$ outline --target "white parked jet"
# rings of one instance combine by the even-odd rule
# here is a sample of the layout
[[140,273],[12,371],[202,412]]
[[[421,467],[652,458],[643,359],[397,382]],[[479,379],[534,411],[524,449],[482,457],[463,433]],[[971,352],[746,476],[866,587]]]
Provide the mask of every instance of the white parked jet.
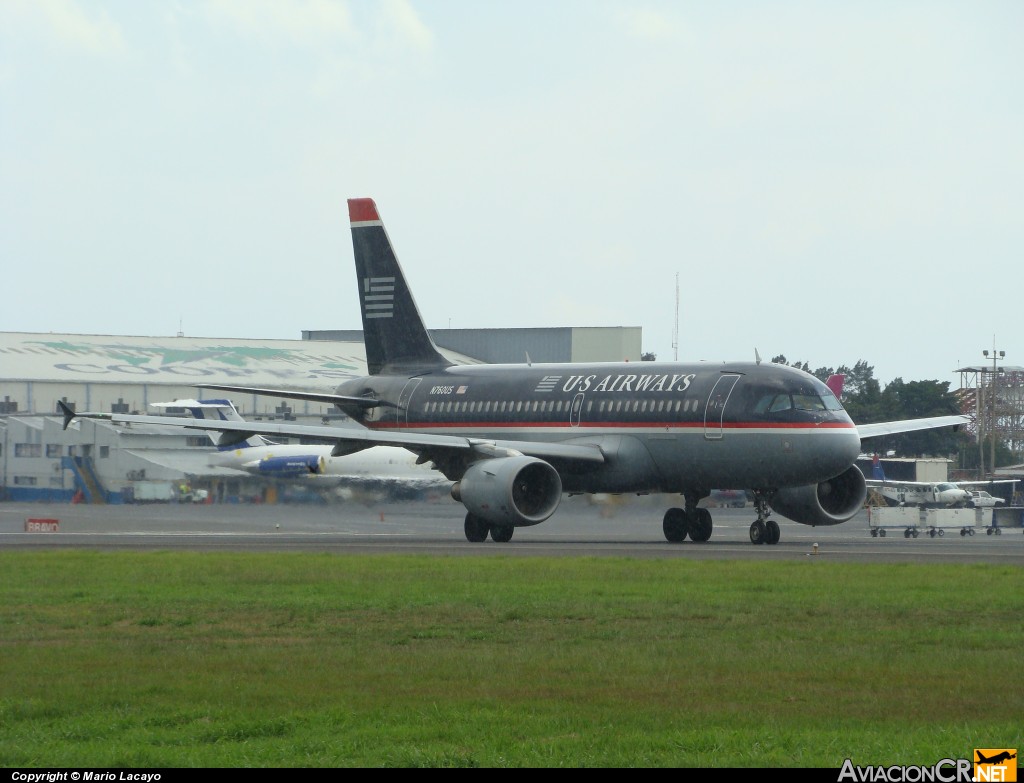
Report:
[[[235,442],[222,442],[215,431],[207,431],[217,450],[210,454],[209,463],[213,466],[230,468],[266,478],[306,480],[327,484],[382,489],[401,487],[408,490],[427,490],[433,487],[448,489],[452,484],[438,473],[416,463],[416,455],[406,450],[381,446],[368,448],[352,455],[332,456],[333,444],[320,445],[302,444],[278,444],[258,434],[253,434]],[[186,408],[196,420],[245,422],[231,401],[225,399],[201,400],[189,399],[150,404],[157,408]]]

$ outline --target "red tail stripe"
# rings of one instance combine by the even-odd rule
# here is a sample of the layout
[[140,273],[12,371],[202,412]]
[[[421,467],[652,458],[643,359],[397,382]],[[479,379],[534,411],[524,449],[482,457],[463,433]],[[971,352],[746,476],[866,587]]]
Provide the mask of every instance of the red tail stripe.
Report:
[[354,223],[372,221],[379,221],[380,219],[375,203],[373,199],[365,198],[349,199],[348,202],[350,221]]

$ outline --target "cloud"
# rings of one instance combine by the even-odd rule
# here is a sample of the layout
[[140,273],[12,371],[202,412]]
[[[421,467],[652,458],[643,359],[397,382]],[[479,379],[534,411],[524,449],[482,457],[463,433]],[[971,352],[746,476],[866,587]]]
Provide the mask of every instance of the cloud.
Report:
[[346,69],[366,60],[389,60],[396,53],[424,54],[433,51],[434,35],[407,0],[387,0],[354,7],[342,0],[291,0],[285,3],[274,0],[208,0],[203,14],[214,27],[229,30],[241,38],[264,48],[285,48],[306,50],[324,58],[322,62],[333,68]]
[[390,34],[389,38],[411,49],[422,52],[428,52],[433,48],[434,40],[433,33],[421,19],[407,0],[387,0],[379,6],[383,12],[383,17]]
[[283,41],[298,47],[319,47],[351,38],[354,33],[353,21],[347,5],[335,0],[291,0],[285,3],[274,0],[210,0],[205,12],[212,22],[226,26],[241,36],[264,45]]
[[680,19],[670,14],[649,8],[637,7],[622,8],[616,14],[624,30],[633,37],[650,41],[672,41],[684,38],[687,34],[686,28]]
[[4,30],[9,37],[29,36],[38,37],[63,48],[93,55],[106,56],[124,51],[125,44],[121,29],[104,11],[85,12],[75,0],[5,0],[0,6],[0,30]]

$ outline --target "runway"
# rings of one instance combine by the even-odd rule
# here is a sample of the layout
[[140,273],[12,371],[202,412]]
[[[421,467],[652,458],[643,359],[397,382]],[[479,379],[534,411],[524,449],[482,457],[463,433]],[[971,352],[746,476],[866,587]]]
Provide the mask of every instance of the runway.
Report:
[[[885,538],[871,537],[865,511],[841,526],[812,528],[774,516],[783,531],[779,545],[751,545],[748,535],[754,509],[711,509],[715,526],[710,542],[667,543],[661,531],[663,511],[677,500],[655,496],[597,505],[582,497],[565,499],[551,519],[535,527],[517,528],[511,543],[469,543],[463,533],[464,509],[448,498],[422,503],[341,503],[330,505],[214,505],[162,504],[113,506],[72,504],[0,503],[0,548],[7,551],[70,548],[106,550],[160,550],[302,552],[552,557],[608,556],[638,558],[801,560],[875,562],[985,563],[1024,566],[1024,535],[1020,528],[1003,528],[1000,535],[987,535],[983,528],[964,538],[954,529],[939,537],[904,538],[901,531],[889,530]],[[57,519],[57,532],[25,532],[28,519]]]

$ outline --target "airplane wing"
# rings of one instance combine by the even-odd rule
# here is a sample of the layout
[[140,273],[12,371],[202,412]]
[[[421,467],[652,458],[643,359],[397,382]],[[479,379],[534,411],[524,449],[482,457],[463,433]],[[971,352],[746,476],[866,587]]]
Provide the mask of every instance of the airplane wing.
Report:
[[920,489],[929,489],[934,483],[926,482],[901,480],[881,479],[865,478],[865,484],[869,487],[904,487]]
[[985,487],[992,484],[1008,484],[1019,483],[1020,479],[994,479],[990,480],[984,480],[964,481],[952,482],[961,487]]
[[448,435],[441,435],[388,431],[377,431],[362,427],[344,427],[268,422],[214,420],[129,414],[77,413],[59,401],[65,429],[74,418],[89,418],[105,420],[115,423],[173,426],[224,433],[223,443],[234,443],[256,434],[314,438],[335,443],[333,455],[338,456],[354,452],[366,447],[379,446],[403,447],[418,453],[438,450],[472,452],[479,457],[502,456],[509,450],[544,459],[556,459],[592,464],[605,462],[605,457],[599,446],[592,445],[495,440]]
[[858,424],[857,429],[862,439],[892,434],[938,428],[947,426],[958,427],[964,425],[969,421],[969,417],[961,415],[944,416],[865,424]]

